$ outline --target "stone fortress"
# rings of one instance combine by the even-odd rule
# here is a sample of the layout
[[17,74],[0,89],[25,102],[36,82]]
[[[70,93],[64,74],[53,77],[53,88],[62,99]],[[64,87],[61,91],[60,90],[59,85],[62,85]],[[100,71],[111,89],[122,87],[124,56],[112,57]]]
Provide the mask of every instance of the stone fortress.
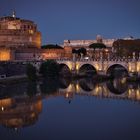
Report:
[[13,48],[16,47],[20,48],[25,47],[38,47],[38,49],[41,45],[41,33],[37,30],[37,26],[33,21],[21,19],[16,17],[16,15],[14,11],[12,15],[13,16],[9,16],[0,18],[0,47],[5,46],[9,48]]
[[72,57],[68,55],[72,52],[68,49],[71,47],[64,47],[64,49],[41,49],[41,40],[42,38],[41,33],[42,32],[38,31],[37,25],[32,21],[19,18],[16,17],[16,15],[15,11],[14,11],[11,16],[1,17],[0,20],[0,61],[19,60],[46,59],[54,59],[62,57],[66,57],[64,58],[70,57]]

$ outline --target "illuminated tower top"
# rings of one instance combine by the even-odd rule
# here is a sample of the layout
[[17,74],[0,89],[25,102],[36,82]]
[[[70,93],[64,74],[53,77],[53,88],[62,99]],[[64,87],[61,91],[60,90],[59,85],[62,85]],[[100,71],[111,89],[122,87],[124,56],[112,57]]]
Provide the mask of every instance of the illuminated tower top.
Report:
[[12,13],[12,17],[15,18],[16,18],[16,14],[15,9]]

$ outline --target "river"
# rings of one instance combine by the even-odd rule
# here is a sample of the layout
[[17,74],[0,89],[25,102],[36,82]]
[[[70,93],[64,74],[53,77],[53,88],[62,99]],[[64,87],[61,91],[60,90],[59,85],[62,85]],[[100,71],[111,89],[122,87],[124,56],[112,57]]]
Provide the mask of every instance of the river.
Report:
[[125,78],[116,79],[111,81],[97,82],[93,79],[89,78],[77,80],[64,79],[48,79],[34,83],[20,82],[22,83],[14,84],[0,85],[0,140],[29,140],[33,139],[48,140],[80,140],[104,140],[108,139],[112,140],[114,139],[118,140],[122,139],[131,140],[140,140],[140,134],[139,132],[140,128],[140,83],[128,83]]

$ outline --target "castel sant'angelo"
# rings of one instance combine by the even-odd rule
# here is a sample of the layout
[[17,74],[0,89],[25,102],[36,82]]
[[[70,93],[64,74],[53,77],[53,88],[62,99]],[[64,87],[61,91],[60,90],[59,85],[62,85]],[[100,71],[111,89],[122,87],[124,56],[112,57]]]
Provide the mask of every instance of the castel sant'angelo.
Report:
[[41,40],[42,38],[41,33],[42,32],[38,31],[37,25],[32,21],[19,18],[16,17],[16,13],[14,11],[11,16],[1,17],[0,20],[0,59],[1,61],[14,60],[23,60],[42,59],[55,59],[60,57],[64,57],[69,58],[71,53],[71,49],[68,49],[71,47],[65,47],[62,49],[41,49]]

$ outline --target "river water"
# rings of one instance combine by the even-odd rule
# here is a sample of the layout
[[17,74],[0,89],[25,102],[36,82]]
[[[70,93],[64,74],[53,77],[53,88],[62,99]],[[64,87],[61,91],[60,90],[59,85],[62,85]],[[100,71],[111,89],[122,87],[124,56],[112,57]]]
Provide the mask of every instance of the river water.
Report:
[[120,79],[116,79],[112,81],[99,82],[95,82],[95,80],[87,78],[87,79],[74,80],[64,79],[49,79],[35,83],[20,83],[16,84],[0,85],[0,140],[30,140],[34,139],[47,140],[94,140],[108,140],[106,139],[115,140],[126,140],[140,140],[140,83],[128,83],[125,78]]

